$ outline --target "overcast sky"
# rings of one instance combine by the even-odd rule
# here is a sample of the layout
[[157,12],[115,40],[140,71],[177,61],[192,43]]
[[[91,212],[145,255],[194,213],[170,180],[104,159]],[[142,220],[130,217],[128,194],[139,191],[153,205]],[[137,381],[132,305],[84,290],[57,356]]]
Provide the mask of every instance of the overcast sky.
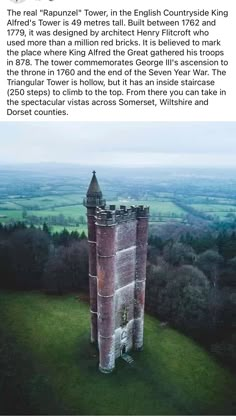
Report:
[[77,163],[91,166],[95,165],[137,166],[183,166],[197,167],[201,166],[208,167],[236,167],[236,122],[228,123],[125,123],[94,122],[84,123],[79,122],[71,123],[8,123],[0,122],[0,163],[37,163],[44,162]]

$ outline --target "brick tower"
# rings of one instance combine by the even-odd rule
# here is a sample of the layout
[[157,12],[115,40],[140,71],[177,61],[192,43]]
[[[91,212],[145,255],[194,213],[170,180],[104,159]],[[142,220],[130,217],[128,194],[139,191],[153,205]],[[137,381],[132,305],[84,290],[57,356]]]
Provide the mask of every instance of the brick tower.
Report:
[[99,355],[99,368],[102,373],[109,373],[115,368],[115,359],[133,348],[140,351],[143,345],[144,310],[145,294],[146,266],[149,207],[142,206],[127,208],[121,205],[119,210],[113,204],[107,209],[94,171],[84,204],[88,210],[89,271],[90,287],[91,331],[91,342],[98,341]]
[[95,171],[93,171],[93,175],[87,192],[86,197],[84,200],[84,204],[87,208],[88,239],[89,251],[89,278],[90,300],[91,324],[91,342],[96,343],[98,338],[97,323],[97,280],[96,245],[96,207],[104,208],[106,203],[102,196],[102,193],[97,180]]

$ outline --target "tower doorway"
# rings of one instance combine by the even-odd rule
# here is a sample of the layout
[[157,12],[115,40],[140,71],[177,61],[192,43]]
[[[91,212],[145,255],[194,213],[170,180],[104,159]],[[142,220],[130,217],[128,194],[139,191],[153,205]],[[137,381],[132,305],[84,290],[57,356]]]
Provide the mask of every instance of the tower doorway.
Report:
[[127,350],[126,346],[124,343],[121,347],[121,355],[122,357],[125,353],[126,355]]

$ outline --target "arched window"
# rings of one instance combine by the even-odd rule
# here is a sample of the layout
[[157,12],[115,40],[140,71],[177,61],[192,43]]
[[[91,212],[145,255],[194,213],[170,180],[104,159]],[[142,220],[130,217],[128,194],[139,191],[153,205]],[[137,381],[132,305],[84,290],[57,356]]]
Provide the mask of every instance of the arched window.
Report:
[[123,306],[122,310],[121,311],[121,326],[125,326],[128,322],[128,310],[126,306]]

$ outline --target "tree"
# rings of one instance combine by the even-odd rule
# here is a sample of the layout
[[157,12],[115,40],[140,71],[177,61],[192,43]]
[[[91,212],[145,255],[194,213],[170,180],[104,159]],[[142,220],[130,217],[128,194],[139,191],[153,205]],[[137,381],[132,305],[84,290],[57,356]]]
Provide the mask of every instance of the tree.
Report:
[[67,282],[66,268],[64,260],[65,248],[64,246],[60,246],[55,249],[53,249],[45,266],[43,278],[43,285],[45,289],[51,292],[61,294],[66,291],[69,285],[69,278]]
[[168,309],[169,316],[173,325],[183,330],[191,332],[205,330],[208,324],[208,317],[209,315],[208,308],[210,285],[208,280],[204,274],[197,268],[190,265],[184,265],[169,272],[166,290],[166,300],[165,304]]
[[44,275],[44,287],[48,290],[61,294],[73,290],[83,290],[88,291],[88,258],[87,241],[76,241],[67,247],[61,246],[53,250],[46,265]]
[[44,232],[48,235],[52,234],[51,233],[51,231],[49,227],[45,221],[43,224],[43,230],[42,228],[43,232]]
[[23,209],[22,214],[22,218],[25,219],[27,218],[27,210],[25,209]]
[[165,305],[166,297],[166,289],[168,277],[168,266],[163,260],[159,259],[158,266],[153,264],[148,264],[147,269],[146,295],[146,307],[149,311],[158,316],[162,319],[166,320],[168,317],[166,310],[167,309]]
[[208,307],[209,301],[210,283],[206,276],[197,268],[190,265],[186,265],[174,267],[161,260],[158,266],[152,265],[148,265],[147,276],[146,301],[147,308],[154,314],[158,316],[161,320],[168,321],[179,329],[194,334],[199,333],[209,328],[209,312]]
[[11,235],[9,240],[10,246],[10,260],[16,287],[22,289],[33,289],[41,287],[41,279],[45,264],[49,255],[50,239],[46,233],[39,229],[28,228],[30,229],[20,230],[15,232]]
[[13,286],[12,278],[11,273],[10,253],[9,250],[9,242],[6,238],[6,240],[1,240],[0,243],[0,288],[12,288]]
[[227,263],[224,269],[220,271],[219,286],[220,288],[229,287],[236,288],[236,257],[233,258],[227,261]]
[[175,266],[179,266],[185,264],[191,264],[195,261],[196,257],[196,255],[192,247],[189,245],[184,244],[180,242],[176,242],[170,241],[165,245],[163,252],[163,256],[166,261],[171,264]]
[[196,263],[197,267],[204,272],[211,282],[212,286],[214,287],[218,286],[219,276],[220,272],[220,268],[222,267],[224,261],[222,256],[216,251],[211,249],[209,249],[198,256]]
[[82,231],[82,233],[80,235],[80,239],[83,240],[87,239],[87,237],[84,231]]

